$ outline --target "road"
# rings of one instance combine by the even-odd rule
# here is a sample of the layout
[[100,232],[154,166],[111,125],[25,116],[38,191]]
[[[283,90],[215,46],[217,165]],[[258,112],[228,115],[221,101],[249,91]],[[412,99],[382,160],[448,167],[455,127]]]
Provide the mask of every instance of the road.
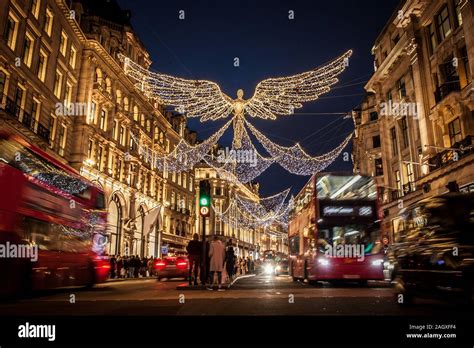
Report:
[[[347,284],[336,287],[328,283],[317,286],[292,281],[290,277],[284,276],[277,277],[266,275],[259,275],[247,278],[240,279],[229,289],[223,292],[211,291],[203,289],[195,290],[177,290],[178,285],[183,284],[183,280],[173,280],[157,281],[153,279],[145,279],[117,281],[101,284],[90,290],[80,289],[64,289],[52,291],[12,303],[0,303],[0,312],[3,316],[68,315],[160,315],[248,315],[252,316],[285,315],[320,315],[393,316],[434,315],[458,314],[469,309],[430,300],[417,300],[415,305],[408,308],[401,308],[395,301],[392,290],[384,284],[370,284],[365,287]],[[75,303],[70,303],[71,295],[74,295]]]

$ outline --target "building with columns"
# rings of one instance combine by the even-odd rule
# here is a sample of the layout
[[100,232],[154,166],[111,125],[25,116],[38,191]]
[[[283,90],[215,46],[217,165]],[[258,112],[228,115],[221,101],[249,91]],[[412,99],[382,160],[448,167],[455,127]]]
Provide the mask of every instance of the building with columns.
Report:
[[[152,64],[148,52],[130,26],[130,12],[121,10],[116,1],[102,1],[78,0],[71,5],[77,17],[71,23],[84,41],[79,91],[77,101],[88,106],[88,114],[74,118],[74,128],[70,162],[84,176],[99,183],[105,190],[108,204],[110,237],[108,250],[110,254],[122,253],[143,256],[155,256],[159,254],[159,244],[168,245],[171,250],[184,250],[193,232],[194,222],[194,181],[193,172],[173,173],[157,170],[146,156],[139,152],[138,142],[160,153],[170,153],[182,138],[191,143],[195,142],[195,133],[187,130],[185,117],[167,111],[155,101],[140,93],[125,75],[120,55],[125,56],[147,68]],[[162,224],[150,232],[145,223],[145,216],[158,208]]]
[[474,191],[474,151],[473,147],[474,123],[474,87],[471,79],[474,74],[474,0],[408,0],[401,2],[375,42],[373,49],[375,72],[365,87],[367,94],[360,107],[353,111],[356,130],[353,155],[355,172],[375,176],[380,187],[384,214],[383,230],[394,240],[404,227],[399,217],[402,208],[421,199],[459,189],[465,192]]
[[[5,39],[0,41],[0,127],[10,132],[18,133],[59,160],[72,166],[82,175],[101,186],[105,191],[109,216],[109,237],[107,250],[109,254],[133,254],[143,256],[157,256],[160,242],[176,250],[183,250],[195,229],[195,209],[194,172],[172,173],[157,170],[144,155],[139,153],[137,144],[132,138],[162,153],[169,152],[183,139],[194,145],[197,135],[187,128],[185,117],[165,110],[162,106],[138,92],[124,73],[120,54],[126,56],[147,68],[151,65],[150,56],[130,25],[130,12],[122,10],[115,0],[11,0],[0,2],[0,27]],[[145,216],[159,209],[161,224],[151,232],[145,225]]]

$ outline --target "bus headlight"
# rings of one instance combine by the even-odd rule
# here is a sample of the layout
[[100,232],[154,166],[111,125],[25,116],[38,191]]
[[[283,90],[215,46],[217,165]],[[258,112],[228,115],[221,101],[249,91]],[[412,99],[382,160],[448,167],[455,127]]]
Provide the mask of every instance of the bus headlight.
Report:
[[373,266],[379,266],[383,264],[383,259],[375,259],[377,260],[373,260],[372,263]]
[[266,265],[265,268],[265,273],[269,274],[273,273],[273,266],[271,265]]
[[318,261],[318,263],[324,266],[328,266],[329,265],[329,261],[328,260],[323,258],[319,258]]

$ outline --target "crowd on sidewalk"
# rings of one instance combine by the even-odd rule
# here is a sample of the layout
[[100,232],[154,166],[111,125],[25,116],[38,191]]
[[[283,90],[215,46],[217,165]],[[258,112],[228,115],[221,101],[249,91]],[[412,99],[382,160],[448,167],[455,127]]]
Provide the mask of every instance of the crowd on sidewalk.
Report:
[[110,272],[109,279],[126,278],[134,278],[149,277],[153,276],[154,264],[154,258],[152,257],[148,258],[144,257],[140,258],[138,255],[134,256],[123,256],[119,255],[112,255],[110,258]]
[[[218,283],[218,290],[222,290],[222,283],[230,283],[238,276],[255,273],[259,266],[260,260],[254,261],[252,257],[236,257],[231,239],[224,243],[219,236],[213,236],[211,241],[206,241],[205,246],[205,252],[203,249],[204,245],[196,233],[188,244],[187,249],[189,265],[189,285],[198,285],[198,281],[211,290],[216,278]],[[132,278],[140,278],[151,277],[155,275],[154,269],[155,257],[124,256],[119,254],[110,256],[110,270],[109,279]]]
[[217,277],[218,290],[223,291],[222,283],[231,283],[235,277],[255,272],[256,268],[256,262],[250,257],[243,258],[236,256],[231,239],[225,243],[220,239],[224,238],[216,235],[212,237],[212,241],[208,241],[204,244],[199,239],[198,235],[195,234],[187,247],[189,263],[189,285],[198,285],[198,280],[211,291]]

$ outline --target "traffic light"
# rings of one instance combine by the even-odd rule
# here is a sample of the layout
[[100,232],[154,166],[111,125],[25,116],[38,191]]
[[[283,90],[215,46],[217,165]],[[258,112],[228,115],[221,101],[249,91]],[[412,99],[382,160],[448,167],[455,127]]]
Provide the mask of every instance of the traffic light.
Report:
[[210,215],[211,195],[210,196],[211,189],[210,182],[207,180],[201,180],[199,186],[199,207],[200,215],[203,216],[208,216]]

